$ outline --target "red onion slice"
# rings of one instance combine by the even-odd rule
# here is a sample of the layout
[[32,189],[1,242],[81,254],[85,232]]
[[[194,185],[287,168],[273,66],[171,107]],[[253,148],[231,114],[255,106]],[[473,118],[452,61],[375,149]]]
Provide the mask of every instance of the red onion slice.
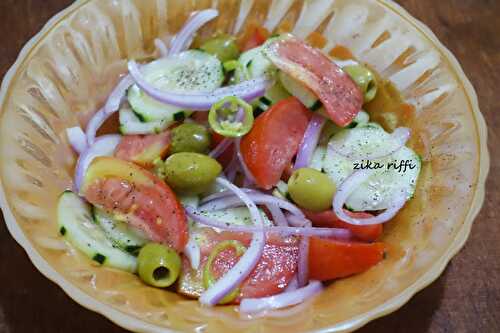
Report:
[[[300,241],[299,248],[299,258],[298,263],[297,278],[298,286],[302,287],[307,284],[309,271],[308,268],[309,246],[309,237],[304,234]],[[287,217],[289,224],[295,227],[311,228],[312,223],[307,219],[288,214]]]
[[100,128],[109,117],[109,115],[106,115],[104,109],[101,109],[95,113],[88,123],[86,129],[86,134],[88,145],[92,145],[95,141],[98,129]]
[[266,205],[266,206],[271,214],[274,222],[277,226],[288,226],[288,223],[284,214],[280,208],[279,207],[279,206],[273,203],[274,204],[270,204]]
[[216,159],[229,148],[230,145],[234,143],[234,140],[229,138],[224,138],[209,154],[209,156],[215,159]]
[[[234,196],[234,192],[230,191],[225,190],[225,191],[215,193],[208,196],[204,198],[200,201],[200,204],[203,205],[211,201],[225,197],[229,197]],[[241,188],[239,189],[248,194],[253,193],[260,193],[258,194],[262,193],[258,191],[253,189],[247,188]]]
[[294,168],[296,170],[300,168],[308,167],[311,161],[314,151],[316,148],[323,128],[326,122],[326,118],[320,115],[315,114],[311,119],[306,130],[298,151]]
[[240,163],[241,169],[243,171],[245,178],[245,186],[249,186],[250,185],[255,184],[255,179],[245,162],[241,151],[241,138],[239,138],[235,140],[235,144],[237,156]]
[[264,77],[246,81],[239,84],[220,88],[208,93],[203,93],[183,94],[164,91],[147,82],[140,71],[135,61],[130,61],[128,65],[129,71],[138,86],[148,95],[159,102],[191,110],[209,110],[212,106],[223,98],[229,96],[235,96],[243,99],[248,102],[264,95],[267,87],[271,82]]
[[303,227],[309,223],[312,223],[304,216],[298,216],[291,214],[287,214],[286,217],[289,224],[290,225],[294,227]]
[[290,282],[289,282],[287,286],[284,290],[283,292],[290,292],[298,289],[299,287],[298,283],[297,276],[294,276]]
[[190,45],[193,39],[194,34],[204,25],[218,16],[218,11],[214,9],[208,9],[197,12],[194,12],[190,17],[186,23],[179,32],[172,40],[169,55],[174,55],[183,51],[187,49]]
[[88,147],[87,138],[81,127],[76,127],[68,128],[67,127],[66,132],[69,142],[71,145],[74,151],[80,154],[85,151]]
[[105,135],[100,137],[85,151],[81,154],[77,162],[76,168],[75,179],[75,187],[78,193],[80,191],[84,176],[88,167],[95,158],[101,156],[112,156],[117,146],[120,142],[122,137],[119,135]]
[[[298,264],[297,275],[298,287],[302,287],[306,285],[309,279],[308,259],[309,257],[309,236],[303,236],[300,241],[299,248],[299,253]],[[303,227],[305,228],[311,227],[311,222],[309,222]]]
[[194,239],[190,238],[183,252],[189,260],[192,268],[196,270],[198,269],[200,264],[201,258],[201,252],[200,248],[198,244]]
[[359,65],[359,63],[353,60],[342,60],[336,59],[332,61],[341,68],[343,68],[349,66],[355,66]]
[[[200,296],[199,300],[202,304],[212,306],[218,303],[224,297],[248,277],[260,259],[263,252],[266,240],[265,233],[261,231],[254,233],[250,245],[244,254],[234,266],[220,279]],[[239,200],[243,201],[248,208],[254,224],[258,227],[263,227],[263,221],[259,211],[255,203],[242,191],[235,185],[218,176],[216,183],[227,188],[235,193]]]
[[[256,203],[262,205],[275,204],[282,209],[286,210],[295,215],[299,217],[304,218],[305,217],[302,211],[296,206],[285,200],[275,197],[271,195],[261,194],[259,192],[255,193],[247,193],[248,197]],[[229,208],[233,208],[242,206],[241,202],[239,201],[237,197],[232,196],[230,197],[225,197],[211,201],[202,205],[199,210],[209,211],[218,210]]]
[[400,150],[406,143],[410,137],[411,132],[409,128],[401,127],[395,130],[391,135],[391,139],[394,140],[394,145],[389,151],[381,152],[367,153],[369,154],[362,155],[351,153],[351,154],[343,152],[341,149],[334,144],[330,143],[329,147],[333,152],[346,158],[352,160],[376,160],[386,158]]
[[235,151],[234,153],[231,161],[227,167],[224,171],[225,174],[228,180],[233,183],[239,170],[239,165],[236,153]]
[[246,226],[228,225],[227,223],[215,220],[205,216],[201,213],[202,209],[197,210],[191,207],[186,207],[186,212],[190,218],[200,224],[214,228],[235,232],[252,233],[259,233],[263,232],[268,233],[273,233],[285,236],[293,235],[298,236],[305,236],[309,237],[313,236],[322,237],[331,237],[336,239],[347,240],[351,239],[352,234],[348,229],[330,228],[306,227],[271,226],[266,227],[262,226]]
[[268,310],[279,309],[299,304],[322,291],[323,288],[321,282],[317,281],[310,281],[307,286],[293,291],[283,293],[273,296],[261,298],[254,298],[242,299],[239,310],[243,313],[257,313]]
[[129,75],[127,75],[122,78],[118,84],[111,93],[108,98],[104,107],[104,111],[106,115],[110,115],[119,110],[121,103],[125,96],[128,89],[134,84],[134,79]]
[[88,144],[93,144],[95,140],[96,134],[99,129],[110,116],[115,112],[119,110],[122,101],[125,96],[128,89],[134,82],[130,75],[126,75],[126,76],[122,78],[118,84],[111,93],[108,98],[104,107],[97,112],[91,119],[87,125],[86,132]]
[[168,49],[166,45],[162,40],[158,38],[157,38],[154,40],[154,44],[159,53],[161,58],[167,57],[169,52],[168,53]]
[[403,195],[399,197],[382,213],[374,217],[361,219],[354,218],[345,213],[343,207],[348,198],[358,187],[372,176],[375,170],[358,170],[348,177],[338,188],[333,200],[333,210],[340,220],[355,225],[369,225],[385,223],[394,217],[404,205],[407,199]]

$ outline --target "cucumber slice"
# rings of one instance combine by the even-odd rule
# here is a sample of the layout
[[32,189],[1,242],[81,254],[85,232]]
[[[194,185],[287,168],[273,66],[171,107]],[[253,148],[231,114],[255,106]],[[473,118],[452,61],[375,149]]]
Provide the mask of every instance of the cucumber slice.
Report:
[[368,124],[370,119],[368,113],[364,111],[360,111],[353,121],[352,124],[353,125],[352,127],[360,126]]
[[[203,211],[199,213],[214,220],[222,222],[227,225],[244,226],[249,226],[253,225],[251,216],[248,208],[244,207],[239,207],[235,208],[230,208],[221,210],[213,211]],[[261,209],[260,212],[265,226],[272,226],[272,223],[264,212]]]
[[[346,202],[346,206],[353,211],[370,211],[387,209],[394,200],[402,195],[408,200],[413,196],[421,167],[421,158],[412,150],[405,146],[387,158],[371,162],[378,162],[382,167],[376,170],[373,176],[352,193]],[[349,149],[356,154],[365,154],[369,152],[375,152],[391,151],[396,143],[378,124],[369,123],[352,129],[347,129],[332,137],[330,144],[345,150]],[[338,154],[331,154],[327,153],[323,163],[323,169],[336,184],[340,184],[358,168],[361,167],[361,161],[348,159]],[[400,162],[408,160],[414,169],[407,168],[404,172],[396,169]]]
[[181,203],[184,207],[191,207],[196,209],[199,205],[200,199],[197,195],[189,195],[185,194],[187,195],[179,195],[178,198]]
[[327,147],[323,145],[319,145],[315,150],[312,157],[309,167],[317,170],[321,172],[323,171],[323,164],[325,156],[327,151]]
[[236,70],[236,77],[238,77],[242,80],[255,78],[265,76],[272,76],[276,74],[277,69],[268,58],[264,55],[262,46],[248,50],[240,55],[239,61],[242,66]]
[[156,134],[157,134],[167,129],[171,122],[169,119],[166,119],[148,122],[142,122],[136,114],[128,107],[122,107],[119,112],[119,121],[120,125],[119,129],[121,134],[126,135]]
[[141,235],[133,230],[124,222],[119,221],[113,218],[113,217],[102,210],[94,207],[93,212],[94,221],[101,227],[108,239],[112,242],[114,246],[119,248],[131,254],[136,255],[139,249],[147,243],[146,237]]
[[[143,66],[141,69],[146,80],[158,88],[166,91],[185,92],[210,92],[220,87],[224,80],[224,74],[221,62],[214,56],[199,50],[189,50],[172,57],[164,58],[155,61]],[[188,116],[192,111],[186,111],[178,107],[161,103],[153,99],[143,92],[137,85],[133,85],[128,92],[128,100],[133,110],[145,121],[163,120],[170,124],[176,120],[174,117],[184,111],[183,115]]]
[[311,109],[314,111],[318,110],[321,106],[321,103],[315,94],[298,81],[294,79],[284,72],[280,71],[279,74],[279,78],[284,88],[292,95],[298,98],[306,107]]
[[104,231],[93,221],[91,206],[84,201],[77,195],[70,191],[66,191],[60,196],[58,204],[58,221],[60,234],[74,246],[97,263],[103,265],[131,272],[136,272],[137,262],[135,257],[122,251],[114,246],[107,238]]

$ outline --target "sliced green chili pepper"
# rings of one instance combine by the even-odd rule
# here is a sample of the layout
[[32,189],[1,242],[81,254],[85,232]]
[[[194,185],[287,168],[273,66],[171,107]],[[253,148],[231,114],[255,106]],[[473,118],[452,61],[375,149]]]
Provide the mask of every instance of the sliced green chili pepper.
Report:
[[[220,135],[227,137],[242,137],[250,131],[253,125],[254,119],[252,106],[240,98],[233,96],[228,96],[213,105],[209,113],[208,121],[213,130]],[[240,108],[244,111],[244,119],[241,121],[237,120],[236,117]]]
[[223,63],[224,70],[228,72],[235,70],[239,68],[241,69],[242,67],[241,63],[237,60],[231,60]]
[[247,72],[244,68],[242,64],[237,60],[229,60],[231,61],[224,62],[223,66],[225,71],[228,72],[234,71],[234,75],[233,79],[237,82],[241,82],[249,79]]
[[376,79],[373,73],[367,68],[361,65],[357,65],[353,66],[347,66],[342,69],[353,79],[353,80],[360,88],[364,96],[364,102],[367,103],[374,99],[377,93],[377,84]]
[[[205,289],[207,289],[217,282],[212,272],[212,268],[213,262],[220,253],[229,248],[233,248],[235,251],[237,256],[243,255],[246,250],[246,248],[241,242],[233,240],[227,240],[229,241],[224,241],[217,244],[210,254],[205,265],[203,275],[203,281]],[[223,298],[218,304],[227,304],[231,302],[238,297],[241,288],[237,287]]]

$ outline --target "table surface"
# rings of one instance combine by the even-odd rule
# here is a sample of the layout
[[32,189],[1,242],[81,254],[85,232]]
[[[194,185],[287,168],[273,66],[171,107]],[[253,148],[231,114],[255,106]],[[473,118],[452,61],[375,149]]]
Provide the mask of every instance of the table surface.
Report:
[[[500,19],[500,0],[398,0],[408,11],[429,26],[439,38],[457,57],[478,92],[481,109],[489,126],[489,147],[492,157],[485,204],[474,224],[470,238],[463,249],[450,263],[441,277],[427,288],[416,295],[397,312],[368,324],[359,332],[500,332],[500,225],[496,208],[500,201],[500,178],[495,177],[500,170],[500,137],[494,129],[500,126],[500,100],[496,94],[500,80]],[[124,332],[105,318],[83,308],[66,296],[63,291],[40,274],[31,263],[24,252],[11,237],[4,224],[0,222],[0,332],[10,333],[29,332]],[[0,0],[0,77],[2,77],[15,60],[23,44],[36,33],[50,17],[70,4],[72,0]]]

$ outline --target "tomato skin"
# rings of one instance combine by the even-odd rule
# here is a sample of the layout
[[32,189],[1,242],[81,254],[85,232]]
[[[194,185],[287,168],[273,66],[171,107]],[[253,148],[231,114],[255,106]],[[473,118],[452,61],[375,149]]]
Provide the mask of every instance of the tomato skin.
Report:
[[308,45],[304,42],[296,38],[289,38],[272,44],[271,60],[277,67],[296,79],[300,81],[319,97],[327,113],[333,122],[342,127],[349,125],[359,112],[363,104],[364,99],[361,91],[353,80],[339,67],[319,50]]
[[269,35],[269,33],[265,28],[261,27],[255,27],[249,37],[246,38],[241,48],[243,52],[259,46],[263,44],[268,39]]
[[95,159],[89,167],[82,190],[87,201],[110,212],[144,232],[152,241],[165,244],[180,252],[183,250],[188,240],[188,229],[185,211],[172,190],[163,181],[147,170],[129,162],[110,157],[100,157]]
[[[242,298],[257,298],[269,296],[279,293],[285,288],[292,279],[296,272],[298,259],[298,244],[294,238],[286,241],[278,237],[270,237],[267,241],[261,259],[250,275],[241,285],[241,293],[237,300],[238,303]],[[221,276],[237,263],[233,250],[228,251],[224,251],[214,260],[213,269],[216,276]],[[220,241],[231,239],[240,240],[245,246],[249,246],[251,239],[250,234],[222,233],[216,238]],[[222,256],[226,256],[220,260]]]
[[[264,297],[274,295],[281,292],[293,278],[297,269],[298,253],[298,240],[292,237],[288,238],[283,238],[271,235],[267,239],[263,254],[259,262],[250,275],[240,286],[241,292],[235,303],[239,303],[242,298]],[[200,248],[202,255],[200,269],[203,269],[208,256],[217,243],[227,240],[235,240],[239,241],[248,247],[251,241],[251,234],[228,232],[218,233],[208,228],[203,228],[203,239],[206,240]],[[238,260],[233,249],[228,249],[221,252],[214,260],[212,266],[212,271],[215,277],[219,277],[223,275],[236,264]],[[184,266],[187,270],[187,277],[192,280],[190,283],[196,290],[197,283],[192,281],[201,278],[201,275],[195,271]],[[188,286],[184,286],[184,290],[189,290]],[[196,296],[194,293],[189,296]]]
[[280,179],[288,164],[289,165],[296,154],[305,132],[312,114],[296,97],[290,97],[275,104],[271,108],[256,119],[252,129],[241,141],[241,150],[243,158],[248,168],[254,177],[256,182],[259,187],[267,190],[272,188]]
[[171,141],[170,131],[166,131],[162,133],[151,135],[128,135],[124,136],[115,151],[115,157],[138,164],[139,165],[148,168],[153,166],[153,161],[157,158],[163,158],[167,155]]
[[[381,235],[383,231],[383,224],[379,224],[360,226],[350,224],[339,219],[332,210],[328,210],[321,212],[314,212],[306,210],[302,210],[309,220],[317,227],[321,227],[342,228],[350,230],[356,238],[362,241],[371,242],[376,241]],[[371,214],[363,212],[352,212],[345,210],[346,213],[352,217],[360,219],[374,217]]]
[[316,280],[325,281],[345,277],[363,272],[380,262],[384,258],[385,245],[382,243],[371,243],[345,242],[315,237],[311,237],[309,245],[309,277]]

